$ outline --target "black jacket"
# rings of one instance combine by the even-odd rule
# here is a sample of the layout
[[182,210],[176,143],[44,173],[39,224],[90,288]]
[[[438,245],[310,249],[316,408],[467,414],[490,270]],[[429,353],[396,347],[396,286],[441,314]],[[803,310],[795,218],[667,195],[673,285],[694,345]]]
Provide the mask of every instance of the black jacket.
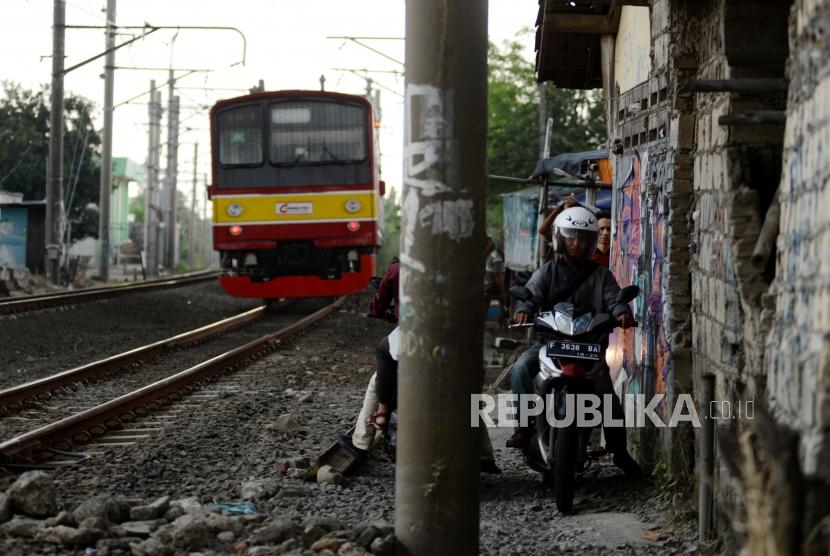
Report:
[[560,302],[570,302],[576,307],[600,313],[609,313],[617,318],[625,314],[631,315],[631,310],[627,303],[621,303],[617,301],[620,288],[612,273],[608,269],[591,262],[585,263],[594,269],[576,288],[572,294],[560,299],[554,299],[567,283],[582,272],[573,270],[563,262],[555,260],[544,264],[534,272],[526,286],[533,294],[532,300],[524,302],[517,302],[517,312],[523,312],[532,315],[540,310],[552,310],[554,304]]

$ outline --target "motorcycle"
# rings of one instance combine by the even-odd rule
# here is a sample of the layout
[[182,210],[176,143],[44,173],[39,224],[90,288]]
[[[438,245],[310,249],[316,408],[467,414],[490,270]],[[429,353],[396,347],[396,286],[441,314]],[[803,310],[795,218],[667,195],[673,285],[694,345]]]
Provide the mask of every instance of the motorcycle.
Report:
[[[573,506],[575,474],[583,469],[588,460],[588,444],[593,427],[579,427],[576,419],[567,420],[566,411],[573,411],[575,404],[566,404],[567,396],[579,394],[596,394],[595,386],[602,378],[605,366],[605,348],[609,334],[620,324],[611,314],[580,310],[570,303],[559,302],[551,310],[537,313],[533,322],[515,325],[510,327],[533,327],[542,345],[539,351],[539,372],[533,379],[534,392],[543,402],[543,412],[537,417],[529,417],[528,424],[531,434],[523,449],[523,457],[529,467],[541,473],[546,485],[553,484],[556,505],[561,513],[570,512]],[[620,291],[617,298],[618,302],[627,303],[636,298],[639,293],[638,286],[628,286]],[[514,287],[509,290],[512,297],[521,301],[529,301],[533,294],[525,287]],[[549,417],[563,426],[552,426]]]

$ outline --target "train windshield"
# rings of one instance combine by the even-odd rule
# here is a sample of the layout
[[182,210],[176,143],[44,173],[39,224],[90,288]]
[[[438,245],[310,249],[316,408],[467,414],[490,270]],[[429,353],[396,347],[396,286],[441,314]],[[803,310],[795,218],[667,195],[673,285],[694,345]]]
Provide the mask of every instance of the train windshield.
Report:
[[260,165],[263,161],[263,143],[260,104],[237,107],[221,112],[218,117],[219,139],[219,163],[225,165]]
[[273,103],[270,108],[270,148],[269,159],[272,164],[279,167],[330,164],[334,165],[353,164],[366,161],[368,157],[367,120],[365,109],[359,105],[325,101],[298,100]]

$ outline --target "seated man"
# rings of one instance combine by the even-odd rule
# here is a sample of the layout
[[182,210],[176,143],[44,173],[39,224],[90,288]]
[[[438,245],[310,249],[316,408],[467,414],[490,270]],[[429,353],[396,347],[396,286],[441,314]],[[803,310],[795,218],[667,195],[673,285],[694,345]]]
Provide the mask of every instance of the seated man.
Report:
[[[396,408],[398,359],[400,344],[399,328],[397,326],[391,333],[380,341],[376,348],[376,371],[370,379],[359,415],[352,435],[342,434],[338,435],[338,442],[360,460],[364,459],[372,445],[377,431],[384,431],[388,425],[391,414]],[[399,263],[395,258],[387,271],[372,302],[368,317],[383,318],[387,313],[388,303],[394,301],[394,322],[397,322],[398,313]],[[486,427],[479,427],[482,448],[481,471],[487,473],[502,473],[495,462]]]
[[[376,348],[376,371],[370,379],[359,416],[352,436],[341,435],[339,439],[340,443],[359,457],[365,457],[374,439],[376,430],[381,429],[388,421],[390,399],[394,399],[396,392],[397,355],[398,351],[396,342],[393,356],[390,352],[390,337],[394,334],[397,339],[398,328],[396,326],[391,335],[383,338]],[[399,315],[399,286],[400,262],[394,257],[381,281],[370,305],[368,316],[373,318],[384,319],[397,323]],[[378,381],[383,387],[379,390]],[[383,398],[379,400],[381,391]]]

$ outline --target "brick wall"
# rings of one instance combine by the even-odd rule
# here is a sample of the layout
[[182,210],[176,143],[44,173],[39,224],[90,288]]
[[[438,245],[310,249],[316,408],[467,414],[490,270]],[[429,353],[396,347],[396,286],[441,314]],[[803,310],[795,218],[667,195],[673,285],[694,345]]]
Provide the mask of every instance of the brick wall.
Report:
[[830,0],[798,0],[795,6],[790,28],[792,52],[788,68],[790,83],[785,137],[783,173],[778,197],[781,205],[777,268],[773,289],[776,304],[766,347],[765,367],[770,404],[776,418],[800,433],[800,454],[802,467],[807,476],[830,482],[830,150],[830,45],[825,37],[830,25]]
[[[616,385],[620,393],[665,395],[665,401],[657,411],[667,422],[678,394],[691,393],[691,361],[689,252],[690,220],[692,193],[690,149],[693,145],[694,125],[690,105],[673,103],[671,92],[674,86],[671,27],[672,10],[670,0],[656,0],[651,7],[649,18],[652,38],[650,74],[647,81],[620,94],[612,122],[613,139],[621,144],[623,152],[614,158],[614,213],[615,225],[612,252],[612,269],[621,285],[636,283],[642,292],[634,307],[640,327],[619,334],[616,340],[621,356],[621,368],[616,375]],[[632,448],[644,462],[666,461],[674,474],[689,476],[693,469],[691,429],[637,429],[631,433]],[[626,39],[618,39],[618,49],[626,48]],[[621,49],[616,57],[626,56]]]
[[[768,435],[794,433],[800,442],[797,458],[806,481],[803,524],[810,525],[830,506],[826,498],[830,481],[830,267],[830,152],[830,47],[823,37],[830,25],[830,0],[796,0],[788,25],[789,2],[738,0],[687,1],[673,4],[674,81],[753,78],[778,78],[786,76],[790,78],[789,95],[717,93],[675,94],[675,106],[692,103],[695,124],[692,181],[694,194],[693,231],[691,235],[692,331],[695,381],[707,373],[715,376],[716,398],[738,405],[749,400],[770,408],[775,423],[766,427]],[[716,451],[715,510],[722,528],[744,513],[740,498],[747,485],[739,486],[726,471],[727,444],[737,438],[732,432],[734,421],[718,420],[716,433],[725,452]],[[780,201],[780,230],[773,259],[764,267],[752,263],[751,257],[769,206]],[[786,108],[786,127],[782,124],[725,124],[722,116],[763,111],[782,111]],[[737,429],[750,431],[756,424],[744,421]],[[769,462],[777,457],[771,452],[759,460]],[[769,427],[783,426],[778,433],[769,433]]]
[[[615,158],[615,229],[612,265],[620,283],[638,282],[645,291],[637,307],[642,329],[621,336],[623,367],[616,380],[623,392],[666,393],[669,407],[677,393],[696,391],[701,375],[715,375],[715,399],[731,402],[733,411],[751,401],[770,408],[774,422],[766,427],[769,436],[795,434],[799,444],[797,460],[806,480],[806,496],[790,498],[808,528],[830,509],[830,191],[830,41],[830,0],[795,0],[793,7],[785,0],[651,0],[651,72],[648,82],[620,94],[613,124],[613,139],[621,143],[622,153]],[[735,482],[727,471],[727,455],[736,438],[733,419],[718,419],[716,431],[715,514],[722,532],[745,517],[741,499],[748,485]],[[691,476],[691,431],[636,431],[635,446],[648,441],[653,449],[645,458],[667,461],[673,474]],[[786,77],[790,79],[789,94],[764,91],[751,94],[682,92],[681,85],[692,80]],[[752,254],[768,209],[776,201],[780,203],[780,230],[773,257],[765,265],[752,264]],[[787,123],[730,123],[722,117],[785,111]],[[757,429],[755,421],[744,419],[737,429],[749,431]],[[776,458],[759,454],[762,467]]]

